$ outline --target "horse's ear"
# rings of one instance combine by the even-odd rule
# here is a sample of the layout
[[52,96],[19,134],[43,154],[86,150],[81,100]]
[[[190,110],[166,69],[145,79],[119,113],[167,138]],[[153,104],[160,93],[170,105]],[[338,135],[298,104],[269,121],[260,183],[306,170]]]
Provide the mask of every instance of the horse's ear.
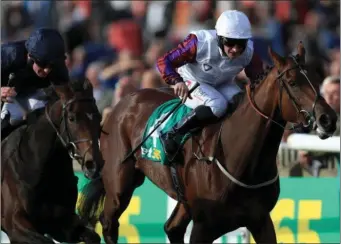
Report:
[[285,64],[285,59],[278,54],[274,51],[273,51],[271,47],[269,46],[268,50],[269,54],[271,57],[271,58],[274,63],[274,64],[278,70],[282,70],[281,69]]
[[59,86],[54,86],[54,88],[56,92],[60,99],[64,102],[71,99],[72,97],[72,92],[69,86],[67,85],[61,85]]
[[303,63],[305,63],[305,54],[306,52],[303,44],[301,40],[298,45],[297,50],[299,58],[299,60]]

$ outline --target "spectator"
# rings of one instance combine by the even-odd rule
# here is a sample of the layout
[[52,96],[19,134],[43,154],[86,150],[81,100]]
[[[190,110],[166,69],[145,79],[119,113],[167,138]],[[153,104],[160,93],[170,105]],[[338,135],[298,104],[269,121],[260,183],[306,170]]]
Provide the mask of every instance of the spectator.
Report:
[[99,74],[104,67],[104,63],[100,61],[96,61],[96,62],[91,63],[88,67],[86,71],[86,76],[92,84],[93,88],[94,97],[96,101],[96,104],[100,112],[101,114],[105,108],[111,105],[112,98],[113,94],[112,90],[106,89],[103,88],[99,80]]
[[159,74],[155,71],[151,69],[144,72],[142,77],[141,84],[140,88],[142,89],[147,88],[158,88],[166,85],[162,80]]
[[124,75],[126,76],[121,77],[118,82],[117,82],[115,91],[114,92],[114,96],[112,100],[112,107],[113,107],[125,96],[130,93],[139,90],[133,84],[132,86],[133,81],[132,77],[128,75]]
[[340,77],[338,76],[328,76],[323,82],[321,88],[321,93],[322,95],[325,99],[327,103],[328,104],[334,109],[338,116],[337,129],[334,134],[339,136],[340,134],[340,83]]
[[[326,168],[328,160],[332,157],[339,156],[332,153],[325,153],[313,152],[315,153],[304,151],[298,151],[298,157],[297,161],[294,165],[290,170],[290,176],[303,176],[302,168],[309,172],[313,176],[318,177],[322,168]],[[321,93],[324,98],[329,105],[335,110],[338,116],[337,129],[333,135],[340,136],[340,77],[333,76],[329,76],[324,79],[321,88]]]

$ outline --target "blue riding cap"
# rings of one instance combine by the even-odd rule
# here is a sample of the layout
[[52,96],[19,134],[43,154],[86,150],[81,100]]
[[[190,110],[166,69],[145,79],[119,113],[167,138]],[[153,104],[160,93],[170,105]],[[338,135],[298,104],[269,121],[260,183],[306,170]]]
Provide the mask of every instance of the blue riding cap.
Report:
[[45,62],[52,63],[57,62],[61,60],[66,60],[65,51],[65,46],[64,41],[61,35],[57,30],[48,28],[39,28],[31,34],[25,43],[26,48],[28,52],[32,57]]

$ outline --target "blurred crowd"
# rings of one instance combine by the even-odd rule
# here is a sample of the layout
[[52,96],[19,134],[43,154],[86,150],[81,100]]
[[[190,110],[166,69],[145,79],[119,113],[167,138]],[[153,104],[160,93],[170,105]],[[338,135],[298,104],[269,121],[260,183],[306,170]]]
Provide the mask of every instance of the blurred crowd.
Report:
[[[88,77],[94,88],[94,94],[99,110],[105,116],[124,95],[141,88],[155,88],[166,85],[161,79],[156,66],[156,60],[166,52],[177,45],[191,30],[206,29],[214,28],[215,21],[221,12],[230,9],[239,9],[248,15],[253,26],[255,51],[259,54],[265,63],[271,64],[267,49],[270,44],[277,53],[285,55],[295,52],[298,42],[302,39],[307,51],[306,62],[315,68],[321,77],[321,82],[327,79],[332,80],[338,80],[338,85],[333,86],[338,92],[333,91],[328,99],[328,88],[324,89],[327,101],[340,114],[339,100],[340,92],[339,88],[340,64],[340,35],[339,31],[340,15],[339,1],[329,0],[255,1],[220,1],[214,0],[192,1],[106,1],[102,0],[90,1],[35,1],[23,0],[21,1],[2,1],[2,27],[2,43],[14,40],[25,39],[33,29],[40,27],[51,27],[58,28],[64,36],[68,51],[67,65],[72,78]],[[326,82],[327,87],[336,82]]]

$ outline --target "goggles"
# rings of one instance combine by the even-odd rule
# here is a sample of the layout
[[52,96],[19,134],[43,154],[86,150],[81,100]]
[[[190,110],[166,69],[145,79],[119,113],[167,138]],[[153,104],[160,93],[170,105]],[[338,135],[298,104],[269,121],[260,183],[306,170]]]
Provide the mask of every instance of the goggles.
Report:
[[235,46],[242,49],[246,49],[245,48],[247,44],[248,39],[234,39],[230,38],[220,37],[221,44],[223,45],[232,48],[230,47],[235,47]]

